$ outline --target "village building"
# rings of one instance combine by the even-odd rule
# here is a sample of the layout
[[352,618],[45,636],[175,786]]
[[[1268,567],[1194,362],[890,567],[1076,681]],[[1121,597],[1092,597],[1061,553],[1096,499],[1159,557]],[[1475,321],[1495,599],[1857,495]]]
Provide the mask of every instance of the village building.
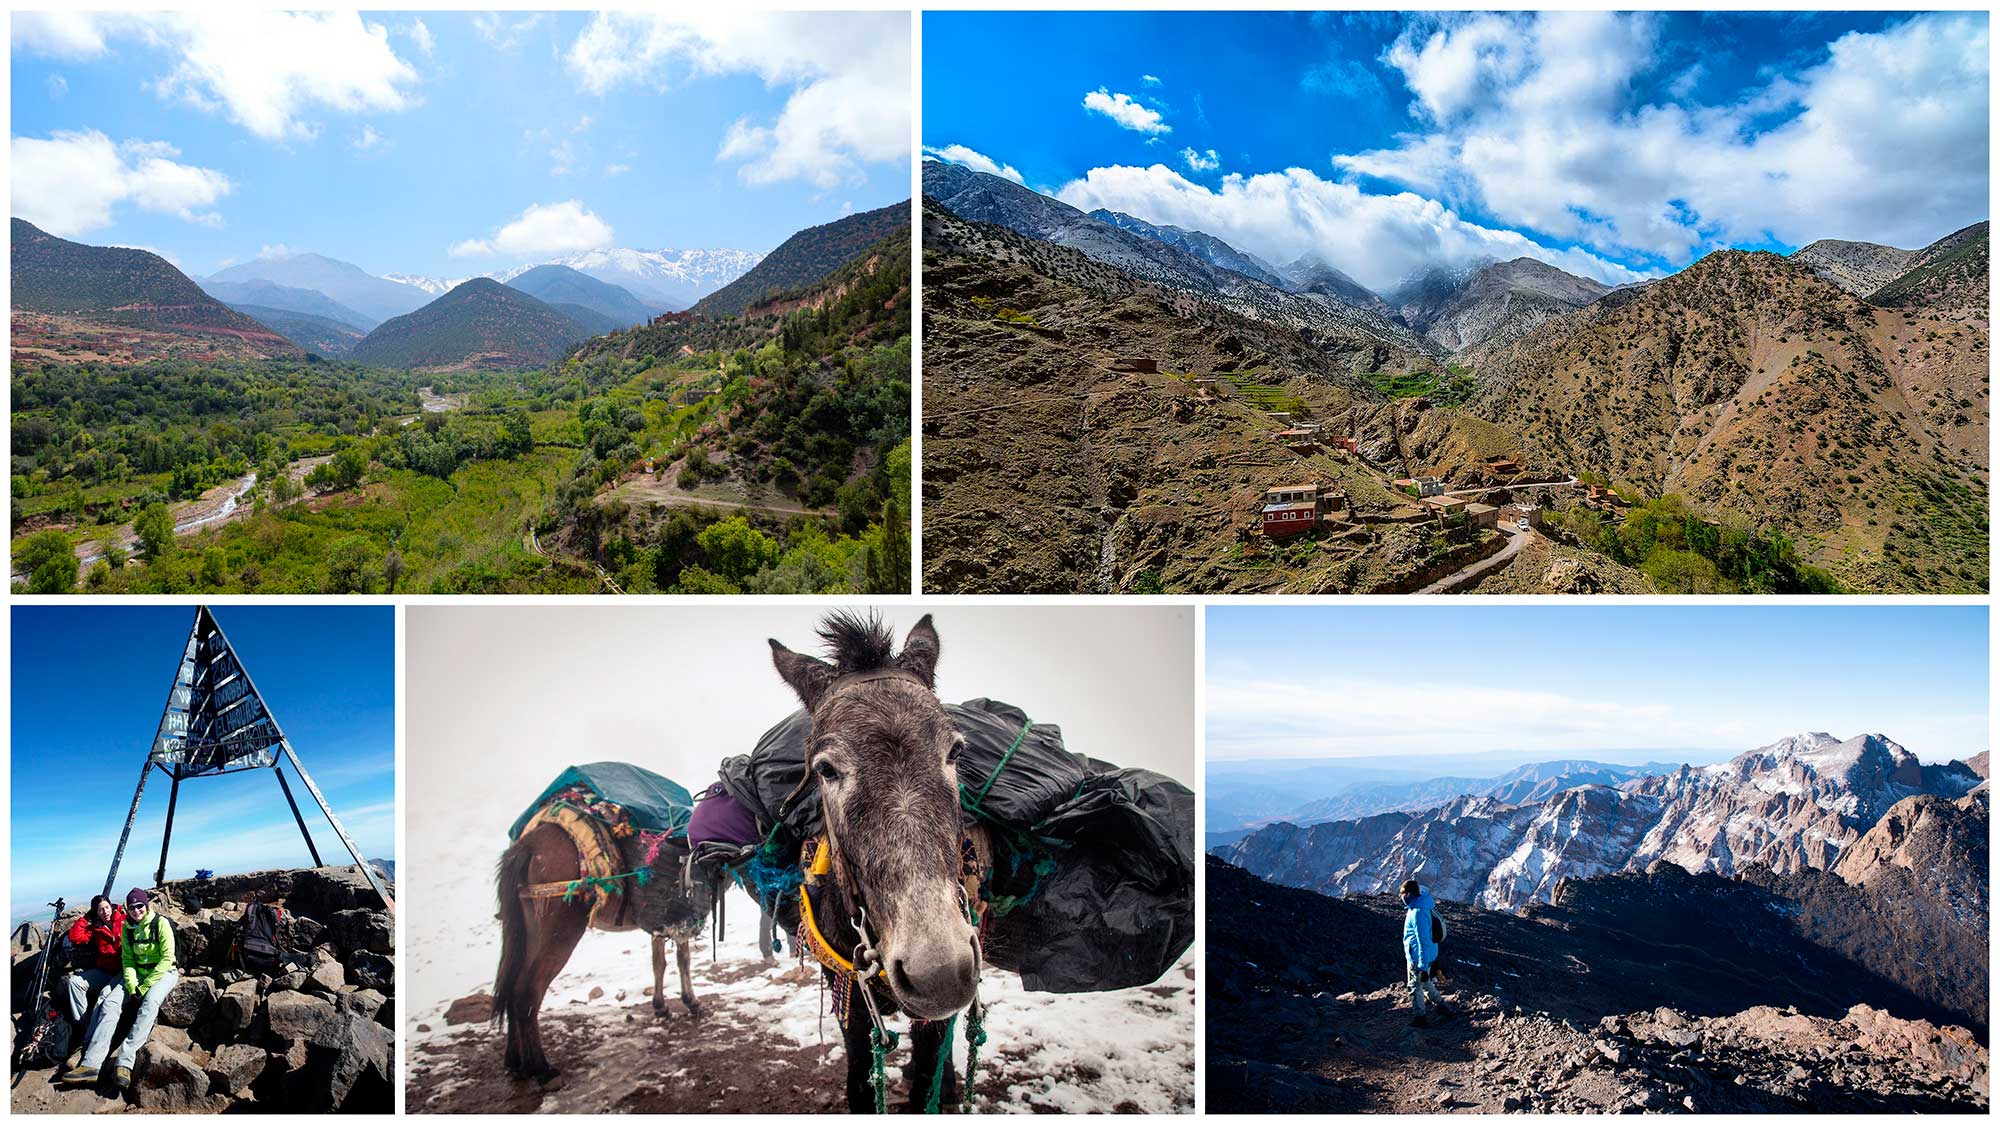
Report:
[[1499,509],[1492,505],[1475,502],[1470,502],[1464,508],[1467,521],[1475,528],[1493,528],[1497,525]]
[[1485,459],[1486,468],[1489,473],[1498,476],[1511,476],[1523,472],[1523,466],[1514,458],[1510,456],[1498,456]]
[[1358,446],[1357,439],[1351,436],[1340,436],[1330,439],[1329,444],[1335,448],[1350,453],[1358,453]]
[[1418,502],[1429,510],[1447,517],[1454,517],[1464,512],[1469,506],[1469,502],[1461,497],[1438,495],[1423,498]]
[[1276,538],[1307,532],[1319,527],[1324,513],[1337,501],[1344,501],[1344,497],[1338,488],[1309,483],[1268,488],[1263,495],[1259,512],[1259,528],[1265,536]]
[[1309,449],[1318,447],[1317,433],[1312,430],[1296,427],[1278,431],[1275,436],[1279,442],[1295,449]]
[[1425,476],[1427,477],[1402,478],[1392,481],[1392,485],[1399,490],[1421,498],[1439,495],[1445,490],[1441,478]]
[[1537,504],[1521,502],[1515,502],[1502,506],[1499,511],[1499,521],[1503,524],[1516,527],[1539,529],[1543,526],[1543,511]]

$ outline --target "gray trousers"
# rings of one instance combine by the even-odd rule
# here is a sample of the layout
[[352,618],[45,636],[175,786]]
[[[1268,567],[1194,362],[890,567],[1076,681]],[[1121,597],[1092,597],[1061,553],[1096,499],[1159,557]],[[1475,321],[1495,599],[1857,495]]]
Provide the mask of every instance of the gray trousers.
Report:
[[[109,1053],[112,1037],[120,1021],[128,996],[121,982],[103,992],[92,1015],[82,1065],[87,1068],[101,1069]],[[156,980],[138,1001],[139,1006],[130,1032],[119,1049],[115,1065],[129,1069],[133,1066],[139,1049],[148,1039],[155,1024],[159,1008],[180,980],[178,971],[170,971]]]
[[76,970],[66,978],[65,987],[68,1013],[71,1019],[80,1024],[84,1022],[90,1010],[92,996],[120,980],[121,973],[93,967]]
[[1428,1005],[1443,1005],[1444,1001],[1433,980],[1420,978],[1418,969],[1407,967],[1407,984],[1411,999],[1413,1012],[1417,1015],[1424,1015]]

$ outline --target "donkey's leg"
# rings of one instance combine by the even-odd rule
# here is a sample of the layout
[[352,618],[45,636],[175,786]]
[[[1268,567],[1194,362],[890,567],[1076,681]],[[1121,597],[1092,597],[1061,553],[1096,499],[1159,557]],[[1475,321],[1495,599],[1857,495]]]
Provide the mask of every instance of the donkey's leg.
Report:
[[664,982],[666,958],[665,946],[666,940],[664,934],[655,933],[651,939],[651,959],[654,983],[652,999],[652,1006],[656,1015],[665,1019],[669,1014],[664,994]]
[[[914,1021],[911,1031],[912,1051],[909,1110],[921,1113],[926,1107],[934,1085],[942,1078],[942,1089],[939,1099],[941,1108],[948,1108],[957,1102],[959,1082],[950,1055],[950,1040],[947,1023],[938,1021]],[[941,1065],[944,1073],[938,1073]]]
[[[871,1064],[871,1038],[873,1027],[867,1008],[857,995],[849,1000],[849,1015],[844,1038],[847,1057],[847,1083],[848,1113],[874,1113],[874,1092],[869,1083]],[[829,988],[841,987],[840,979],[829,971],[827,975]],[[857,989],[864,986],[857,982],[852,986]]]
[[539,1013],[547,989],[566,964],[588,925],[589,907],[578,903],[542,913],[539,926],[533,927],[533,941],[530,947],[522,985],[511,996],[510,1022],[522,1031],[517,1072],[536,1079],[545,1085],[559,1073],[548,1061],[539,1028]]
[[676,939],[676,957],[681,989],[681,997],[688,1013],[697,1016],[702,1013],[691,984],[691,939]]

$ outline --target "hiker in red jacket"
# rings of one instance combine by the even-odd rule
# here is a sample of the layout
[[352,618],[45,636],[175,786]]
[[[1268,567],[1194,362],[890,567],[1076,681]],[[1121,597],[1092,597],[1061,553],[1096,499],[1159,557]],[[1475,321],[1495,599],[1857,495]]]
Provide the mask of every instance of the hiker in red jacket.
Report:
[[90,959],[88,964],[73,971],[65,982],[68,1011],[73,1021],[82,1022],[96,996],[106,986],[119,980],[122,976],[121,941],[126,920],[125,912],[102,895],[94,896],[89,910],[77,918],[67,935],[80,960],[86,952]]

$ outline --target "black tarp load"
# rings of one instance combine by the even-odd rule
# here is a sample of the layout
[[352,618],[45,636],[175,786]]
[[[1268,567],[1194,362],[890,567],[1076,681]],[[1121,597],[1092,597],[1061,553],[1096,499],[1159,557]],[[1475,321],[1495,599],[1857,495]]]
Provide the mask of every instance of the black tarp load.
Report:
[[[1168,969],[1193,940],[1194,796],[1186,786],[1151,771],[1119,768],[1066,749],[1057,725],[1034,723],[1018,708],[986,698],[945,707],[966,739],[958,765],[965,819],[994,828],[995,864],[989,891],[988,949],[994,962],[1017,969],[1030,990],[1056,992],[1104,991],[1149,984]],[[725,789],[754,813],[766,833],[803,774],[809,715],[798,710],[767,732],[750,754],[726,759],[718,772]],[[788,852],[822,830],[818,795],[809,788],[785,815],[776,839]]]

